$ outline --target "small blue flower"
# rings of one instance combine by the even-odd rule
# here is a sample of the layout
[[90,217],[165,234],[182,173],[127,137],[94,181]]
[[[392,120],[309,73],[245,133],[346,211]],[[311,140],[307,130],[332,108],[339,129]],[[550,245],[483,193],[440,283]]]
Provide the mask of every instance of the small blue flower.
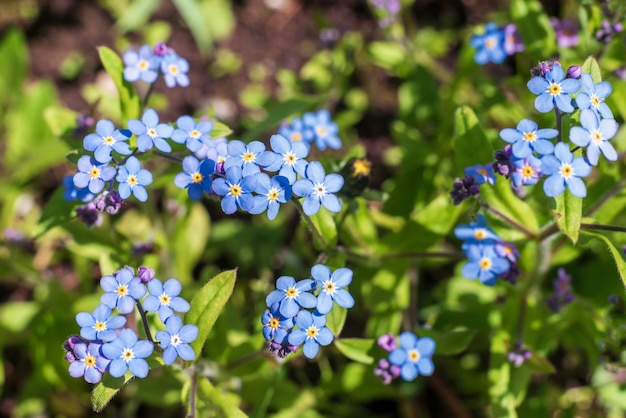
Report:
[[270,142],[272,149],[276,155],[275,162],[265,168],[268,172],[278,172],[278,174],[289,179],[289,184],[293,184],[296,180],[296,174],[304,177],[305,170],[308,163],[305,159],[309,152],[308,146],[301,142],[290,142],[280,134],[276,134],[270,138]]
[[270,308],[265,310],[262,316],[261,321],[263,325],[262,333],[267,342],[273,342],[277,344],[282,344],[290,331],[294,326],[295,322],[293,317],[286,317],[279,312],[280,303],[274,303]]
[[400,347],[394,349],[389,355],[389,362],[402,368],[400,374],[405,381],[412,381],[419,375],[428,376],[432,374],[434,370],[434,365],[431,358],[436,346],[435,341],[429,337],[425,337],[419,338],[414,334],[410,332],[403,332],[399,337]]
[[141,202],[145,202],[148,197],[145,187],[151,184],[153,180],[152,175],[148,170],[142,169],[139,161],[135,156],[130,156],[125,165],[119,167],[116,179],[119,184],[118,189],[120,195],[122,199],[127,199],[131,193]]
[[190,307],[189,303],[179,295],[182,289],[181,283],[177,280],[173,278],[169,279],[163,285],[159,279],[154,278],[148,282],[148,288],[150,295],[146,297],[143,303],[144,309],[149,312],[157,312],[160,319],[163,323],[176,312],[185,312],[189,311]]
[[194,156],[186,156],[183,160],[182,164],[184,172],[177,174],[174,180],[175,185],[182,189],[187,188],[189,197],[193,200],[197,200],[201,199],[204,192],[210,193],[212,183],[211,176],[215,171],[215,162],[211,160],[204,160],[200,163]]
[[149,371],[149,366],[145,358],[151,355],[154,349],[153,343],[147,340],[138,340],[137,336],[133,330],[126,328],[120,333],[119,337],[111,342],[105,343],[102,347],[102,352],[106,358],[110,359],[109,372],[114,377],[122,377],[128,369],[135,376],[141,378],[145,378]]
[[81,329],[80,336],[88,340],[101,340],[105,342],[110,341],[118,337],[115,330],[123,327],[126,323],[126,318],[122,316],[115,316],[111,317],[112,310],[107,305],[102,304],[97,306],[92,315],[86,312],[81,312],[76,315],[76,320]]
[[251,193],[256,189],[257,181],[256,176],[252,176],[242,177],[242,171],[239,167],[234,166],[225,171],[226,178],[218,178],[213,181],[212,186],[212,190],[218,195],[223,196],[221,204],[222,210],[227,214],[233,214],[240,208],[245,211],[251,210],[254,206],[254,199]]
[[343,177],[338,174],[326,174],[324,169],[320,162],[314,161],[307,165],[305,172],[305,178],[297,180],[293,186],[293,192],[298,196],[305,197],[303,204],[303,208],[304,212],[307,216],[311,216],[318,212],[322,205],[328,210],[332,212],[340,212],[342,207],[340,200],[333,194],[339,191],[342,187],[344,183]]
[[510,267],[510,262],[505,258],[499,256],[496,252],[493,244],[486,244],[466,243],[463,249],[469,261],[462,267],[462,275],[468,279],[474,279],[478,278],[484,284],[490,286],[495,285],[498,275],[502,274],[508,271]]
[[333,341],[334,337],[332,333],[325,325],[327,320],[325,315],[315,315],[308,311],[303,310],[298,313],[295,321],[299,328],[295,329],[289,334],[288,339],[289,344],[294,345],[299,345],[303,343],[303,352],[306,357],[310,359],[314,358],[318,353],[320,345],[327,346]]
[[541,166],[541,160],[532,155],[527,156],[529,157],[516,159],[513,160],[514,169],[511,175],[511,179],[514,186],[516,187],[532,185],[536,184],[542,175]]
[[216,162],[215,169],[216,173],[224,174],[225,172],[223,167],[225,162],[229,156],[227,146],[228,140],[224,137],[217,138],[207,141],[207,143],[203,143],[201,148],[195,152],[196,157],[203,159],[209,159]]
[[230,157],[224,163],[224,171],[232,167],[239,167],[242,171],[243,176],[249,176],[261,172],[259,167],[266,167],[272,164],[276,158],[274,153],[270,151],[266,151],[265,145],[259,141],[255,141],[245,144],[241,141],[237,140],[233,140],[228,143],[227,148]]
[[295,118],[289,123],[283,122],[278,129],[277,133],[287,139],[292,143],[302,142],[308,147],[310,142],[314,140],[314,133],[312,129],[304,124],[302,118]]
[[88,344],[81,342],[75,344],[72,351],[73,355],[73,360],[69,366],[69,373],[71,377],[78,378],[83,377],[89,383],[93,384],[98,383],[109,366],[110,360],[103,356],[101,351],[102,343],[93,341]]
[[94,152],[94,156],[97,161],[103,163],[108,163],[112,158],[112,150],[123,155],[130,155],[132,151],[130,149],[128,143],[124,142],[130,138],[131,132],[125,129],[121,130],[116,129],[111,121],[107,120],[99,120],[96,125],[96,133],[89,134],[84,138],[83,145],[85,150]]
[[187,73],[189,70],[189,66],[188,61],[174,53],[169,53],[162,58],[161,65],[161,70],[164,75],[164,79],[167,86],[168,87],[172,88],[177,85],[183,87],[187,87],[189,84],[189,79]]
[[164,349],[163,356],[163,360],[165,364],[172,364],[179,356],[182,360],[191,361],[195,359],[195,354],[189,343],[193,342],[198,337],[198,327],[191,324],[183,325],[180,316],[174,315],[168,318],[165,324],[167,330],[161,330],[156,333],[156,337],[160,342],[160,346]]
[[481,214],[477,214],[477,222],[472,222],[468,225],[459,225],[454,229],[455,236],[461,240],[471,242],[492,242],[500,238],[490,229],[486,225],[486,218]]
[[273,220],[277,215],[280,205],[291,199],[292,191],[287,178],[282,176],[275,176],[271,178],[265,173],[256,174],[257,185],[255,190],[257,194],[254,198],[254,206],[248,212],[252,214],[259,214],[267,210],[268,219]]
[[206,120],[202,120],[196,123],[194,119],[190,116],[185,115],[177,118],[177,128],[171,136],[172,140],[178,143],[185,143],[187,148],[192,152],[196,152],[200,149],[203,143],[209,145],[211,139],[210,134],[213,128],[213,122]]
[[481,185],[487,183],[494,185],[496,180],[495,173],[494,175],[492,164],[488,163],[489,164],[482,165],[478,164],[464,169],[464,174],[473,178],[476,184]]
[[312,130],[314,135],[313,138],[319,150],[324,150],[328,147],[334,149],[340,149],[342,145],[342,141],[338,136],[338,127],[332,120],[329,111],[325,109],[322,109],[315,113],[308,112],[303,115],[303,123]]
[[64,200],[69,201],[81,200],[84,204],[90,202],[94,199],[95,195],[90,192],[88,188],[77,188],[74,183],[73,175],[67,175],[63,178],[63,182],[62,182],[64,190],[63,195]]
[[520,158],[526,158],[534,151],[540,154],[549,154],[553,153],[554,147],[553,143],[547,140],[557,137],[558,133],[557,129],[539,129],[536,123],[527,119],[523,119],[518,124],[516,129],[506,128],[500,131],[500,137],[505,141],[512,144],[512,152],[515,157]]
[[317,305],[317,298],[310,292],[313,288],[314,281],[310,279],[305,279],[296,283],[295,278],[288,276],[282,276],[277,279],[276,286],[277,289],[271,292],[266,298],[266,303],[269,308],[276,303],[280,303],[279,311],[284,317],[291,318],[295,316],[301,308],[315,308]]
[[105,305],[111,309],[117,307],[121,314],[126,314],[134,310],[135,301],[144,296],[146,292],[146,288],[139,278],[134,276],[133,270],[127,268],[123,268],[117,272],[114,276],[110,275],[102,277],[100,284],[105,293],[101,296],[101,304]]
[[159,119],[158,115],[154,109],[147,109],[142,116],[142,120],[132,119],[128,121],[128,126],[132,133],[138,136],[137,141],[137,147],[141,153],[150,149],[154,146],[159,150],[163,152],[169,153],[172,149],[170,145],[164,138],[170,138],[174,130],[173,126],[163,123],[159,123]]
[[319,290],[319,294],[317,300],[317,311],[321,314],[326,314],[331,311],[334,302],[344,308],[353,308],[355,301],[348,291],[343,288],[347,286],[351,283],[353,274],[352,270],[345,268],[340,268],[336,270],[331,274],[330,269],[326,266],[321,264],[317,264],[311,268],[312,278],[316,280],[316,286]]
[[125,52],[122,58],[125,65],[123,75],[125,80],[132,82],[140,80],[146,83],[153,83],[157,80],[160,61],[160,58],[153,55],[152,48],[148,45],[143,45],[138,51],[132,50]]
[[572,78],[565,78],[565,74],[561,66],[556,63],[552,66],[552,70],[547,72],[544,76],[537,76],[532,78],[527,84],[529,89],[533,94],[537,94],[534,104],[536,109],[543,114],[552,111],[555,106],[561,111],[566,113],[570,113],[574,111],[574,107],[572,104],[572,100],[569,95],[577,92],[580,88],[580,81]]
[[584,182],[579,178],[588,176],[591,172],[592,167],[581,157],[574,157],[566,143],[561,142],[556,145],[554,155],[546,155],[541,160],[544,175],[549,176],[545,181],[543,186],[545,194],[549,197],[555,197],[561,195],[565,190],[566,186],[574,196],[582,198],[586,197],[586,188]]
[[112,180],[116,173],[116,169],[110,166],[106,163],[99,163],[90,156],[84,155],[77,161],[78,172],[73,177],[74,185],[80,189],[87,188],[91,193],[96,194],[100,193],[103,189],[106,182]]
[[474,56],[475,62],[480,65],[484,65],[490,62],[499,64],[505,61],[507,55],[504,49],[504,31],[498,27],[495,23],[488,23],[485,27],[485,31],[483,34],[473,35],[470,41],[470,45],[477,50]]
[[570,131],[570,140],[576,145],[582,147],[587,147],[586,152],[587,159],[591,165],[597,165],[601,153],[610,161],[616,161],[618,157],[616,150],[609,141],[617,133],[618,125],[614,119],[605,119],[599,120],[599,116],[592,109],[586,109],[581,111],[580,120],[582,127],[578,126],[572,127]]
[[581,110],[588,109],[592,109],[598,115],[608,119],[613,119],[613,115],[609,107],[605,102],[606,97],[612,93],[612,87],[610,83],[605,81],[594,84],[592,77],[588,74],[582,74],[580,79],[582,88],[582,91],[576,97],[576,103]]

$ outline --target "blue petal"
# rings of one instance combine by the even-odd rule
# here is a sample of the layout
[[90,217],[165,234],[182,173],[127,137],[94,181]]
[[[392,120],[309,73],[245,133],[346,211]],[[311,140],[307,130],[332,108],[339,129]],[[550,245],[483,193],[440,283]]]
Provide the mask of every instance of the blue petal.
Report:
[[599,146],[606,159],[609,161],[615,161],[618,159],[618,155],[615,149],[612,145],[612,144],[607,141],[602,141]]
[[327,192],[334,193],[339,191],[342,187],[344,183],[344,180],[342,176],[338,174],[330,174],[325,178],[324,182]]
[[144,378],[148,375],[149,369],[148,364],[145,359],[139,358],[135,358],[128,363],[128,367],[131,373],[135,376],[140,378]]
[[407,362],[402,365],[401,372],[401,374],[402,378],[406,381],[410,381],[414,380],[417,376],[418,374],[418,370],[416,365],[410,362]]
[[[321,203],[320,199],[310,194],[304,199],[303,206],[302,204],[304,213],[308,216],[312,216],[316,214],[320,209]],[[339,211],[341,208],[339,206]]]
[[165,350],[163,354],[163,362],[168,365],[174,363],[177,357],[177,352],[174,346],[169,345]]
[[332,332],[326,327],[322,327],[324,328],[319,329],[316,339],[320,345],[325,346],[329,345],[334,339],[334,336]]
[[433,353],[436,347],[436,343],[435,342],[432,338],[428,337],[423,337],[418,340],[416,347],[418,351],[421,356],[431,356]]
[[322,314],[325,314],[331,311],[333,304],[333,298],[327,293],[322,291],[318,296],[317,299],[317,311]]
[[567,184],[569,189],[572,194],[573,195],[577,197],[582,198],[586,197],[586,188],[584,183],[580,178],[576,177],[572,177],[568,180]]
[[302,344],[305,340],[307,336],[306,332],[302,329],[301,328],[299,329],[294,330],[289,334],[288,339],[288,340],[291,345],[298,345]]
[[389,362],[392,364],[396,365],[400,365],[406,362],[408,356],[406,350],[402,348],[395,348],[389,355]]
[[133,188],[133,194],[140,202],[144,202],[148,199],[148,195],[146,189],[142,186],[138,185]]
[[185,360],[186,361],[191,361],[195,359],[195,354],[192,348],[187,344],[180,344],[177,348],[178,353],[181,359]]
[[537,110],[542,113],[546,113],[551,111],[554,107],[553,99],[551,95],[547,93],[543,93],[535,98],[534,105]]
[[431,359],[426,357],[422,358],[420,358],[417,363],[417,366],[419,370],[419,373],[424,376],[430,376],[434,371],[434,365]]
[[147,109],[144,113],[142,117],[142,121],[145,125],[147,127],[155,127],[159,123],[159,119],[158,115],[154,109]]
[[318,161],[314,161],[309,163],[306,170],[306,177],[314,183],[324,183],[326,175],[323,166]]
[[112,360],[109,366],[109,373],[114,377],[120,377],[124,375],[127,369],[127,365],[126,361],[120,358],[117,358]]
[[401,333],[399,337],[399,340],[400,346],[407,350],[415,347],[417,343],[418,339],[416,335],[411,332],[406,331],[402,333]]
[[331,275],[330,269],[326,266],[322,264],[315,264],[311,269],[311,276],[315,279],[321,281],[326,281],[330,279]]
[[510,128],[506,128],[500,131],[500,137],[505,141],[509,143],[514,143],[514,142],[522,140],[522,134],[516,129]]
[[313,190],[314,186],[311,180],[305,179],[299,179],[294,183],[292,187],[292,191],[298,196],[304,197],[309,195]]
[[340,289],[335,291],[334,295],[334,299],[336,303],[340,306],[344,308],[351,308],[353,307],[355,303],[354,299],[347,290],[344,289]]
[[571,98],[567,95],[561,94],[562,95],[557,95],[555,98],[555,103],[558,108],[562,111],[566,113],[570,113],[574,111],[574,107],[573,107]]
[[313,339],[309,339],[305,341],[303,348],[303,352],[305,356],[306,357],[310,359],[316,358],[315,357],[319,351],[319,344]]
[[565,188],[564,182],[562,178],[559,174],[554,174],[545,179],[543,187],[544,191],[548,197],[555,197],[560,195],[564,192]]
[[544,92],[548,89],[549,84],[546,79],[542,77],[537,76],[533,78],[527,83],[527,86],[532,93],[538,95]]
[[131,132],[136,135],[141,135],[145,133],[146,131],[146,127],[141,121],[134,119],[132,119],[128,121],[127,125]]

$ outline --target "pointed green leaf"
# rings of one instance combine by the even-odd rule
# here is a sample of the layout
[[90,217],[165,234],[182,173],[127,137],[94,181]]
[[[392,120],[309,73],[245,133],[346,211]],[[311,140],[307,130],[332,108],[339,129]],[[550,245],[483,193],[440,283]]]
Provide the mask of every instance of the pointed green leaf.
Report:
[[531,357],[526,361],[524,362],[524,366],[526,366],[535,374],[551,374],[556,372],[555,366],[545,357],[535,352],[533,352]]
[[101,412],[108,404],[111,400],[120,390],[127,383],[134,378],[132,374],[128,373],[122,378],[115,378],[107,373],[103,375],[102,381],[93,388],[91,396],[92,407],[95,412]]
[[316,238],[314,233],[313,236],[317,248],[323,251],[329,248],[334,248],[337,243],[337,229],[333,215],[329,211],[322,207],[316,214],[310,217],[311,220],[325,241],[326,247]]
[[346,338],[344,339],[339,339],[335,341],[335,345],[340,352],[350,359],[357,362],[365,364],[371,364],[374,362],[374,358],[369,353],[375,344],[375,340],[371,339]]
[[236,279],[236,269],[225,271],[217,275],[206,284],[202,288],[190,302],[191,307],[185,316],[185,323],[193,324],[198,327],[198,338],[190,344],[196,354],[197,359],[200,354],[203,346],[214,324],[222,310],[232,294]]
[[456,154],[456,161],[458,170],[462,172],[464,168],[478,164],[485,164],[493,160],[493,148],[480,125],[477,117],[472,109],[466,106],[463,106],[456,109],[454,120],[454,147]]
[[596,231],[591,231],[586,229],[581,231],[582,235],[592,238],[598,239],[604,242],[607,246],[616,264],[617,269],[620,277],[626,287],[626,261],[624,258],[623,252],[621,250],[621,245],[616,245],[611,238],[602,232]]
[[572,195],[567,188],[564,193],[555,198],[556,203],[556,207],[553,211],[556,219],[557,224],[560,230],[571,239],[574,244],[577,242],[579,234],[582,215],[582,199]]
[[100,46],[98,50],[103,66],[115,84],[119,94],[120,105],[123,121],[126,122],[131,119],[140,117],[140,100],[133,86],[123,78],[124,65],[120,57],[112,50],[105,46]]
[[50,129],[57,138],[71,133],[77,126],[77,112],[61,106],[52,106],[44,110],[44,118]]
[[247,415],[233,403],[230,399],[223,395],[221,391],[214,387],[208,379],[204,378],[199,378],[198,385],[198,392],[199,398],[207,402],[214,408],[220,411],[219,416],[227,418],[247,418]]
[[602,81],[601,71],[598,63],[593,56],[589,56],[585,61],[581,67],[583,73],[587,73],[590,74],[593,80],[596,84]]
[[212,122],[213,124],[213,128],[209,135],[213,138],[215,138],[226,137],[232,133],[232,129],[230,128],[226,125],[222,123],[218,122]]
[[345,324],[347,316],[347,309],[339,306],[335,305],[331,311],[326,315],[327,321],[326,325],[333,333],[337,337],[341,332]]
[[79,201],[66,201],[63,197],[63,187],[59,187],[54,193],[50,200],[45,205],[42,214],[37,225],[37,229],[35,237],[39,237],[52,228],[61,224],[74,217],[72,210],[83,203]]

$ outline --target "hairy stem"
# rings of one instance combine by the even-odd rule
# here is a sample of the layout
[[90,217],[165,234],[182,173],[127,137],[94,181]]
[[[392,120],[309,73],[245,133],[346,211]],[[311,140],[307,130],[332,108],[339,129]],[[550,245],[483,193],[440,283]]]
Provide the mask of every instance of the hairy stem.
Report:
[[536,234],[526,228],[498,210],[489,205],[485,203],[480,204],[488,211],[492,213],[497,216],[505,222],[517,229],[526,235],[533,240],[538,238]]
[[136,300],[136,303],[139,313],[141,317],[145,333],[148,340],[154,343],[149,327],[147,319],[147,316],[140,302]]
[[293,202],[302,218],[304,219],[307,225],[309,230],[321,244],[324,250],[328,249],[328,244],[323,237],[320,232],[312,221],[310,217],[304,213],[302,206],[298,200],[292,199],[291,201]]

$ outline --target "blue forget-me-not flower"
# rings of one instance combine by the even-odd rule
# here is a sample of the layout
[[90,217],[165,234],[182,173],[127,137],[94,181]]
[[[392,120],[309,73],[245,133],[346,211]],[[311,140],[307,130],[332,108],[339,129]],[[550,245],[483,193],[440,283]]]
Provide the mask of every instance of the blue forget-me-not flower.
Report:
[[565,74],[562,68],[559,64],[555,63],[550,71],[546,72],[545,76],[537,76],[532,78],[527,84],[530,91],[537,96],[534,103],[535,107],[539,112],[544,113],[552,111],[555,106],[561,111],[566,113],[570,113],[574,111],[574,107],[572,104],[572,100],[569,94],[575,94],[580,88],[580,81],[572,78],[565,78]]
[[159,118],[157,112],[153,109],[147,109],[144,113],[141,120],[134,119],[128,120],[128,126],[132,133],[138,136],[137,141],[137,147],[139,151],[144,152],[150,149],[154,146],[160,151],[169,153],[172,149],[170,144],[163,138],[170,138],[174,130],[173,126],[163,123],[159,123]]
[[184,172],[177,174],[174,180],[175,185],[182,189],[187,188],[189,197],[193,200],[197,200],[201,199],[204,192],[211,193],[211,184],[212,186],[211,176],[215,171],[215,162],[212,160],[204,160],[200,163],[194,156],[188,156],[183,159],[182,164]]
[[117,334],[116,330],[123,327],[126,323],[126,318],[122,316],[115,316],[111,317],[112,309],[103,304],[99,304],[95,309],[92,314],[85,312],[81,312],[76,315],[76,322],[81,327],[80,336],[88,340],[100,340],[106,342],[117,338]]
[[318,212],[322,205],[328,210],[332,212],[339,212],[341,209],[341,203],[337,196],[333,194],[341,189],[344,183],[344,178],[340,175],[335,173],[327,175],[321,163],[314,161],[307,165],[305,172],[305,178],[297,180],[293,186],[293,192],[297,195],[305,198],[303,204],[303,211],[307,216],[311,216]]
[[126,314],[134,310],[135,301],[144,296],[146,292],[146,288],[139,278],[134,276],[132,269],[128,268],[123,268],[113,275],[108,275],[101,278],[100,285],[105,292],[101,298],[101,303],[107,306],[111,309],[117,307],[121,314]]
[[399,347],[395,348],[389,355],[389,363],[401,367],[400,375],[406,381],[412,381],[419,375],[428,376],[432,374],[434,370],[434,365],[431,358],[436,346],[435,341],[429,337],[425,337],[419,338],[414,334],[410,332],[403,332],[399,337]]
[[139,161],[136,157],[132,156],[127,160],[125,165],[118,168],[118,173],[116,179],[119,184],[118,187],[118,191],[122,199],[127,199],[132,193],[139,201],[144,202],[147,200],[148,196],[145,186],[150,185],[153,180],[152,174],[147,169],[142,169]]
[[618,129],[618,123],[613,119],[605,119],[599,120],[598,114],[590,109],[583,109],[580,114],[580,121],[582,126],[575,126],[570,129],[570,140],[576,145],[582,147],[586,147],[586,156],[590,164],[596,166],[601,152],[608,161],[616,161],[618,157],[617,152],[609,140],[614,137]]
[[227,214],[233,214],[240,208],[245,211],[248,211],[254,207],[254,199],[251,193],[256,189],[257,181],[256,176],[251,176],[243,177],[241,169],[237,166],[233,166],[226,170],[225,178],[218,178],[213,181],[212,190],[218,195],[223,196],[221,204],[222,210]]
[[554,149],[553,143],[547,140],[554,138],[558,135],[558,130],[549,128],[543,129],[539,129],[536,123],[527,119],[522,119],[518,124],[516,129],[510,128],[506,128],[500,131],[500,137],[505,141],[512,144],[512,154],[518,158],[526,158],[534,151],[540,154],[551,154]]
[[334,337],[331,331],[325,325],[327,320],[325,315],[319,314],[313,314],[307,310],[303,310],[298,313],[295,321],[298,328],[293,330],[288,336],[288,340],[291,345],[299,345],[303,344],[303,352],[306,357],[310,359],[314,358],[318,353],[320,345],[324,346],[328,345],[333,341]]
[[290,318],[296,316],[301,308],[315,308],[317,305],[317,298],[311,292],[313,289],[314,281],[310,279],[306,279],[296,282],[294,278],[289,276],[282,276],[277,279],[276,286],[276,290],[272,291],[266,298],[266,303],[269,308],[276,303],[280,303],[279,312],[284,316]]
[[189,311],[190,307],[189,303],[179,295],[182,290],[182,285],[178,280],[171,278],[163,284],[159,279],[153,278],[147,285],[150,295],[146,297],[143,303],[144,309],[149,312],[157,312],[160,319],[163,323],[176,312],[185,312]]
[[106,343],[102,346],[102,352],[106,358],[110,359],[109,370],[110,374],[114,377],[122,377],[128,369],[135,376],[141,378],[146,377],[149,371],[149,367],[145,358],[152,354],[154,348],[153,343],[147,340],[138,340],[137,336],[133,330],[126,328],[120,334],[118,338],[110,342]]
[[189,343],[193,342],[198,337],[198,327],[191,324],[187,324],[183,326],[181,318],[176,315],[171,315],[165,323],[167,330],[161,330],[156,333],[156,337],[160,342],[160,347],[164,349],[163,356],[163,362],[166,364],[172,364],[178,356],[183,360],[190,361],[195,359],[195,354]]
[[114,125],[111,121],[102,119],[98,121],[96,125],[96,133],[89,134],[84,138],[83,143],[85,150],[94,152],[94,157],[98,162],[107,163],[112,160],[112,150],[123,155],[130,155],[132,151],[130,150],[129,145],[126,141],[130,138],[131,132],[125,129],[121,130],[116,129]]
[[344,287],[348,286],[352,280],[353,272],[348,268],[340,268],[331,273],[330,269],[326,266],[321,264],[317,264],[311,268],[312,278],[316,281],[315,285],[319,290],[319,294],[317,298],[317,311],[322,314],[330,312],[333,306],[333,302],[344,308],[352,308],[355,302],[353,298],[350,294]]
[[549,177],[544,181],[543,189],[548,197],[555,197],[561,195],[567,187],[574,196],[582,198],[586,197],[586,187],[584,183],[580,178],[588,176],[591,172],[592,167],[581,157],[574,157],[567,144],[561,142],[556,145],[554,154],[544,156],[541,158],[543,174]]

